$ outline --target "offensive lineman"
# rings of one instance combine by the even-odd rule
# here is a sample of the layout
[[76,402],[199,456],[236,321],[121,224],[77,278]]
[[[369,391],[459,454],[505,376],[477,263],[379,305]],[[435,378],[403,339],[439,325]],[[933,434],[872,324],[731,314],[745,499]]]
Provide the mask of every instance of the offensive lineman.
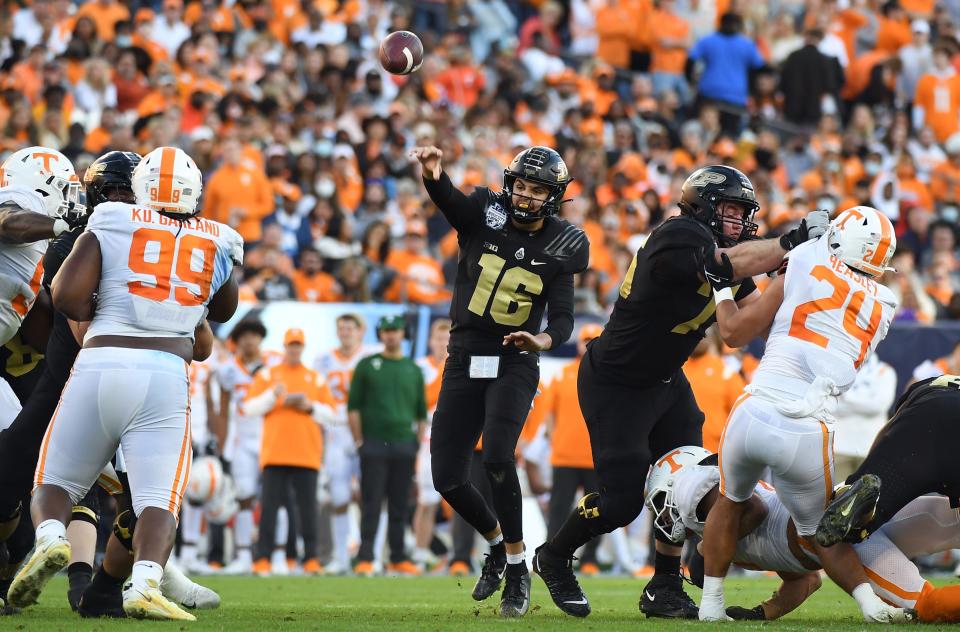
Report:
[[[681,189],[680,216],[670,219],[654,230],[627,270],[612,315],[602,334],[590,344],[578,370],[578,396],[589,433],[600,492],[586,495],[551,540],[537,549],[533,568],[545,582],[555,604],[569,615],[585,617],[592,609],[572,570],[573,553],[587,541],[633,522],[643,508],[643,491],[635,482],[644,479],[654,456],[681,445],[700,444],[703,418],[681,367],[715,320],[715,303],[703,270],[704,261],[722,256],[730,278],[745,278],[731,289],[731,295],[740,306],[755,302],[761,297],[750,277],[777,268],[785,252],[824,232],[829,219],[826,211],[811,212],[796,229],[778,239],[751,241],[758,227],[752,220],[758,208],[752,184],[744,174],[730,167],[719,165],[701,168],[689,176]],[[639,609],[648,616],[696,618],[697,606],[682,589],[679,548],[657,538],[654,576],[643,590]],[[734,347],[744,345],[758,332],[748,324],[727,332],[725,342]]]
[[196,218],[203,177],[191,159],[179,149],[164,146],[148,154],[134,170],[133,187],[137,204],[111,203],[101,205],[53,281],[53,305],[74,321],[91,321],[65,391],[45,436],[37,468],[32,512],[37,529],[35,551],[15,578],[9,593],[11,603],[21,607],[34,604],[45,583],[68,561],[71,548],[64,535],[71,504],[86,492],[121,444],[126,458],[134,511],[139,520],[133,543],[135,558],[132,575],[123,592],[123,607],[128,615],[142,618],[195,619],[161,595],[159,586],[173,542],[179,505],[189,474],[191,456],[187,368],[194,351],[193,332],[204,316],[222,323],[236,310],[238,291],[232,272],[242,259],[242,240],[230,227]]
[[[450,313],[452,321],[450,347],[431,431],[431,455],[434,486],[441,496],[486,539],[491,548],[472,595],[475,600],[484,600],[498,590],[506,577],[499,612],[504,617],[522,617],[529,609],[530,579],[526,565],[522,529],[521,491],[514,458],[517,441],[539,383],[539,352],[558,347],[569,338],[573,328],[573,276],[587,268],[590,246],[584,231],[556,217],[571,177],[559,153],[537,145],[520,152],[505,170],[500,194],[481,186],[468,196],[457,190],[441,167],[442,151],[434,147],[419,147],[410,152],[422,165],[423,183],[430,197],[457,232],[461,251]],[[492,491],[493,511],[468,479],[470,459],[481,433],[483,437],[483,460]],[[545,306],[547,310],[547,328],[538,334],[540,327]]]
[[736,549],[738,526],[755,487],[769,466],[778,495],[793,517],[799,535],[814,547],[828,575],[856,600],[866,621],[889,622],[903,618],[903,610],[889,607],[874,593],[850,545],[828,549],[813,541],[818,521],[832,494],[832,399],[852,386],[861,364],[885,336],[897,305],[891,291],[876,281],[886,270],[897,245],[892,223],[876,209],[861,206],[841,211],[823,237],[803,244],[791,251],[785,273],[777,277],[755,304],[738,309],[727,283],[712,271],[715,261],[706,261],[706,273],[714,288],[720,332],[747,321],[754,330],[763,330],[772,322],[765,352],[751,382],[733,407],[719,444],[720,496],[706,524],[703,550],[705,562],[704,591],[699,610],[700,620],[726,620],[722,584]]

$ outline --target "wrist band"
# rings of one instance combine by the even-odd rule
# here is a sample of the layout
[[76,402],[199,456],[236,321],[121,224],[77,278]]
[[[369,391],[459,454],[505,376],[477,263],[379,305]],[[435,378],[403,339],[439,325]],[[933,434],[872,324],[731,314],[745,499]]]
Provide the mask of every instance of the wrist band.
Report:
[[728,300],[733,301],[734,297],[733,293],[730,287],[725,287],[720,289],[714,289],[714,295],[715,303],[718,304],[724,301]]
[[53,225],[53,231],[55,236],[58,236],[64,232],[70,229],[70,225],[66,221],[61,218],[57,218]]

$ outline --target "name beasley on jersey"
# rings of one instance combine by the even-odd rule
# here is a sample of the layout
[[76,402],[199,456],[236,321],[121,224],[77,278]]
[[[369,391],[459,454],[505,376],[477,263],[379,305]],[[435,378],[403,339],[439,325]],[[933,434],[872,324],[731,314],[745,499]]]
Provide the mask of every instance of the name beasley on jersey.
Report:
[[877,283],[871,279],[862,274],[857,273],[852,270],[842,261],[834,255],[830,255],[829,260],[830,266],[834,272],[856,283],[869,292],[872,296],[876,296],[878,292]]
[[151,223],[163,226],[178,226],[182,223],[184,227],[217,237],[220,235],[220,226],[216,223],[211,221],[196,217],[185,220],[173,219],[153,210],[135,207],[131,207],[131,220],[142,223]]

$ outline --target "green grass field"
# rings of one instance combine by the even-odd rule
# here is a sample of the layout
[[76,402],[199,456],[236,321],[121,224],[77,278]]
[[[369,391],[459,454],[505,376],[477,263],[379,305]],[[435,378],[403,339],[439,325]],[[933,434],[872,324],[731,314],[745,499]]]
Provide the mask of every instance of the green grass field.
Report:
[[[584,621],[565,616],[554,607],[541,581],[534,576],[531,612],[522,620],[500,620],[495,613],[496,597],[478,606],[470,597],[473,579],[435,577],[411,579],[401,578],[222,578],[202,578],[203,583],[220,592],[224,602],[218,610],[199,611],[197,623],[84,620],[70,612],[65,599],[66,579],[58,578],[45,590],[39,605],[13,617],[0,618],[0,630],[48,631],[129,630],[145,627],[187,630],[261,631],[288,630],[378,630],[425,632],[461,630],[589,630],[608,632],[641,629],[650,631],[688,629],[706,624],[644,619],[636,606],[644,581],[621,578],[586,579],[583,583],[593,605],[593,613]],[[798,610],[777,623],[723,624],[723,630],[757,629],[798,630],[861,630],[869,627],[862,622],[854,602],[828,581],[823,588]],[[771,578],[729,580],[727,588],[727,603],[753,607],[772,593],[778,582]],[[699,600],[699,590],[691,589],[691,595]],[[937,628],[925,625],[924,631]]]

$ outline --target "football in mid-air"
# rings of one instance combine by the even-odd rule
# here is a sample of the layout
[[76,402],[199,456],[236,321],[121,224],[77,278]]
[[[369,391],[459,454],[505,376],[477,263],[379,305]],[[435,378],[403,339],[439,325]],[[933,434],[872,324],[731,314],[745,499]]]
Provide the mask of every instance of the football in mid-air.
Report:
[[397,31],[390,34],[382,40],[379,50],[379,60],[383,68],[392,74],[399,75],[407,75],[419,69],[423,61],[424,52],[422,43],[417,35],[409,31]]

